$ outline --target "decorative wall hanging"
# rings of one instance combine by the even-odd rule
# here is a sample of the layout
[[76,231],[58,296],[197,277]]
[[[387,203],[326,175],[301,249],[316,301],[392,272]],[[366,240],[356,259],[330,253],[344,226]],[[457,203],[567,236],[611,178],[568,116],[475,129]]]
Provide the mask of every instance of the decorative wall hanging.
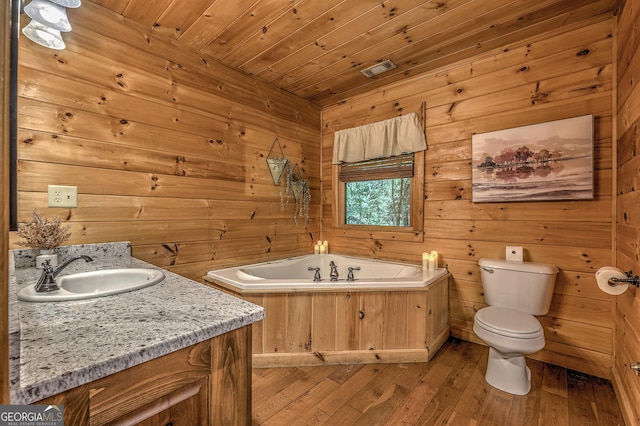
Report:
[[298,217],[304,218],[304,223],[306,224],[308,220],[308,211],[310,199],[310,190],[308,184],[301,176],[298,164],[296,164],[291,172],[287,176],[287,190],[292,192],[294,196],[295,202],[294,220],[297,225],[298,221]]
[[593,199],[593,115],[578,117],[473,135],[472,140],[472,202],[502,202],[556,200],[578,200]]
[[304,218],[305,226],[308,221],[308,211],[310,199],[310,190],[306,181],[302,178],[298,164],[292,168],[289,160],[285,157],[278,138],[275,138],[266,159],[274,184],[281,186],[280,192],[281,208],[285,208],[289,201],[291,194],[293,194],[295,201],[294,221],[297,225],[299,217]]
[[[275,185],[279,184],[282,176],[286,170],[289,166],[289,160],[285,158],[283,151],[279,142],[278,138],[275,139],[267,156],[266,161],[269,167],[270,172]],[[277,151],[275,153],[273,149],[277,147]]]

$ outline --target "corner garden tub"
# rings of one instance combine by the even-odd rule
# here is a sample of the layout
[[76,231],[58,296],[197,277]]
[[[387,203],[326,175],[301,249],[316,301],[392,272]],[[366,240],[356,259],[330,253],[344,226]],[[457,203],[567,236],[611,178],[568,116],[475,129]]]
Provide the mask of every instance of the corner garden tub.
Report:
[[[424,272],[420,266],[331,254],[319,254],[211,271],[204,277],[207,284],[261,306],[265,307],[265,319],[253,325],[253,367],[386,362],[421,362],[430,360],[448,337],[450,331],[449,308],[449,274],[446,269]],[[338,280],[331,281],[331,261],[335,265],[334,274],[338,272]]]

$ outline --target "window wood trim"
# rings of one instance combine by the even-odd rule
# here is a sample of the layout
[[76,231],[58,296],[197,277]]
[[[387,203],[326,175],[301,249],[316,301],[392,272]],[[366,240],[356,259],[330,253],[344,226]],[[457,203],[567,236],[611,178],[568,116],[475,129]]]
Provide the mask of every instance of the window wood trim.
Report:
[[345,224],[345,208],[344,208],[346,184],[339,179],[339,165],[332,165],[332,178],[333,196],[332,211],[333,227],[344,232],[344,235],[363,238],[370,238],[407,241],[422,242],[424,237],[424,190],[425,150],[414,153],[414,174],[411,180],[411,226],[405,227],[354,225]]

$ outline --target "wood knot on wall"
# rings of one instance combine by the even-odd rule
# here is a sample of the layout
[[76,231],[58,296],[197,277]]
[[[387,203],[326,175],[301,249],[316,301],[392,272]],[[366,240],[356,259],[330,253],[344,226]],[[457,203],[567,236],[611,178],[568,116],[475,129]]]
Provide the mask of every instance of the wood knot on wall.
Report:
[[161,245],[166,251],[165,253],[169,258],[170,265],[175,265],[178,254],[178,245],[174,243],[173,244],[165,243]]
[[531,95],[531,105],[535,105],[544,101],[549,95],[549,93],[547,93],[540,91],[540,82],[537,82],[534,90]]
[[175,169],[174,174],[178,176],[186,176],[186,173],[187,174],[185,165],[186,161],[186,157],[182,156],[177,156],[176,159],[176,165]]

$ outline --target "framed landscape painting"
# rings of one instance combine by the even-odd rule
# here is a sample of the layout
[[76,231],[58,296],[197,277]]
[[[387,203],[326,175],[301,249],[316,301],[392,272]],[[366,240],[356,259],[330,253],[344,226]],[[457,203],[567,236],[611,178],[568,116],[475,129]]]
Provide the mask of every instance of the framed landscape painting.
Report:
[[501,202],[563,200],[582,200],[593,199],[594,186],[593,159],[593,114],[579,117],[472,135],[472,202]]

